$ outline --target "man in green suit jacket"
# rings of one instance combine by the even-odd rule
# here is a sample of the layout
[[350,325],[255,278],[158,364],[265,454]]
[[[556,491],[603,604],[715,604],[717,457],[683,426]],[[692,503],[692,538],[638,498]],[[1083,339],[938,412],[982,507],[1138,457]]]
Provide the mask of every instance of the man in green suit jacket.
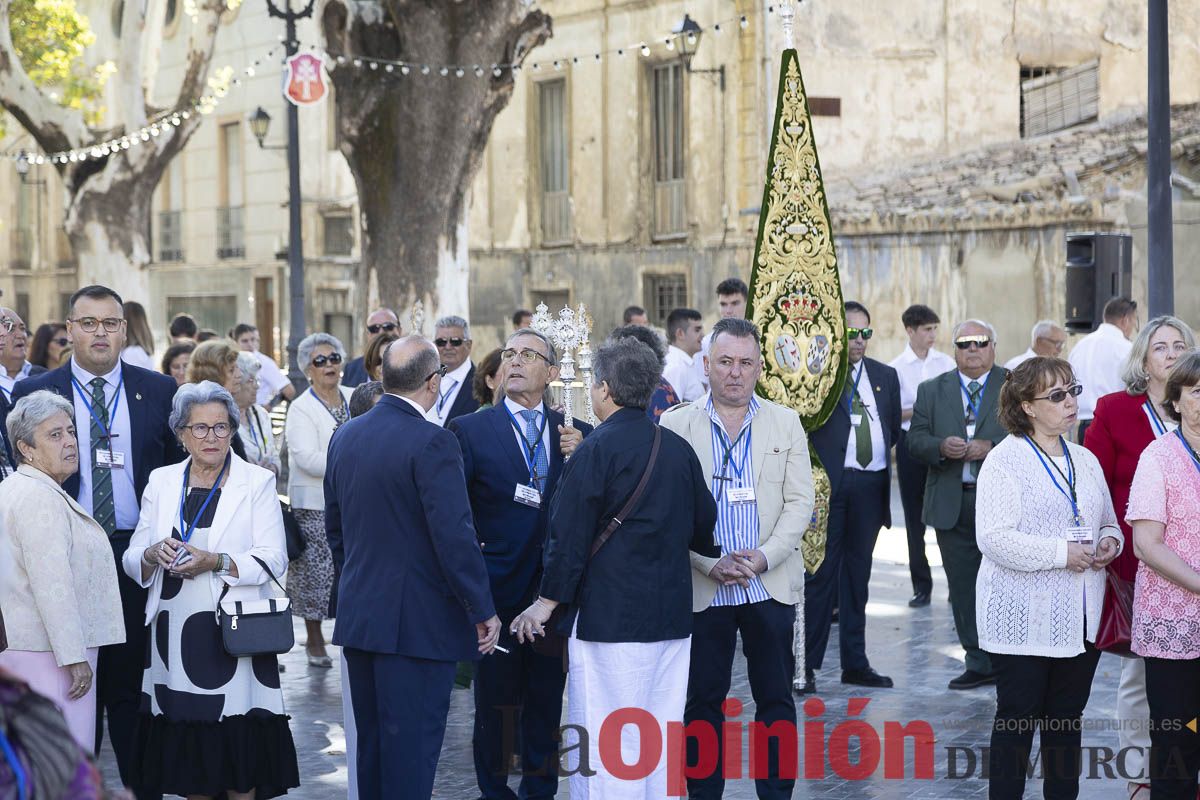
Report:
[[998,397],[1008,371],[995,365],[995,331],[990,324],[975,319],[957,324],[954,331],[956,369],[926,381],[919,386],[906,445],[913,457],[929,466],[923,506],[923,521],[934,527],[950,591],[950,598],[957,634],[966,654],[966,672],[949,682],[949,689],[968,689],[996,682],[988,655],[979,648],[975,612],[976,578],[982,557],[975,540],[975,483],[979,468],[993,446],[1007,435],[998,418]]

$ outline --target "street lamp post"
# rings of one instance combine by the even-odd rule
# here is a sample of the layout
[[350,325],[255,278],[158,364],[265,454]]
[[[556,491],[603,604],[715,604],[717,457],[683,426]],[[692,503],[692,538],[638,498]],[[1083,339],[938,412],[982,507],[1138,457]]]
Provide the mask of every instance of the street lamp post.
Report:
[[[288,377],[298,394],[307,382],[298,363],[298,345],[306,334],[305,286],[301,231],[302,219],[298,126],[298,109],[294,103],[287,102],[287,150],[289,181],[289,214],[288,273],[290,301],[289,312]],[[285,6],[282,10],[271,0],[266,0],[270,16],[284,20],[286,25],[285,53],[289,58],[297,53],[299,46],[296,30],[296,21],[311,16],[316,0],[309,0],[306,6],[298,11],[292,11],[291,0],[284,0]],[[261,148],[268,149],[263,143],[270,118],[260,106],[249,122]]]
[[1148,314],[1152,316],[1174,314],[1173,232],[1171,141],[1171,122],[1169,69],[1168,0],[1148,0],[1148,106],[1147,187],[1148,215],[1147,236],[1148,270],[1147,276]]
[[[36,188],[34,200],[36,219],[35,233],[30,251],[30,265],[35,266],[42,260],[40,251],[42,232],[42,206],[41,188]],[[21,151],[16,158],[15,167],[22,184],[35,187],[43,187],[47,185],[47,181],[29,179],[30,160],[25,151]]]

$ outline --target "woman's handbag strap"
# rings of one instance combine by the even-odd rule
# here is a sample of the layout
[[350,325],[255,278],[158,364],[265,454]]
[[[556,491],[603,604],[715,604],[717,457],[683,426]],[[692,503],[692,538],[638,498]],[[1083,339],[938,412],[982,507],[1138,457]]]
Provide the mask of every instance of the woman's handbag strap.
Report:
[[[286,589],[280,583],[272,571],[263,560],[256,556],[250,555],[261,567],[280,590],[286,592]],[[230,584],[225,584],[219,597],[218,602],[218,613],[220,605],[230,588]]]
[[640,480],[633,493],[623,507],[596,539],[593,543],[589,558],[594,557],[631,512],[643,494],[647,486],[660,449],[661,437],[661,429],[656,425],[654,431],[654,438],[649,458]]

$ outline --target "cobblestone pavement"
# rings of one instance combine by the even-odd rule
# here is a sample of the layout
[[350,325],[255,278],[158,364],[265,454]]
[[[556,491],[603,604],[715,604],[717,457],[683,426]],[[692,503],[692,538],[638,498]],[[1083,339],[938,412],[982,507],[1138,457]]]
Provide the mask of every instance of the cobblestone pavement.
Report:
[[[907,745],[904,780],[885,779],[883,762],[869,779],[851,781],[837,776],[827,765],[825,779],[799,780],[794,795],[796,799],[867,800],[874,798],[986,798],[987,781],[980,779],[978,749],[987,745],[994,706],[994,690],[987,688],[963,692],[947,691],[946,683],[963,670],[962,652],[955,637],[944,580],[932,531],[927,536],[927,550],[934,565],[935,589],[931,607],[913,610],[906,606],[911,593],[903,528],[883,531],[875,555],[868,612],[867,649],[873,667],[896,680],[893,690],[842,687],[835,632],[822,670],[817,674],[818,696],[827,706],[823,716],[808,718],[798,697],[799,721],[824,721],[826,739],[847,716],[847,701],[853,697],[870,700],[860,716],[882,734],[885,722],[928,721],[935,733],[934,780],[913,780],[912,742]],[[339,669],[323,670],[308,668],[303,654],[303,626],[297,625],[297,647],[283,659],[286,667],[282,683],[300,762],[302,786],[287,796],[312,800],[345,797],[346,777]],[[455,689],[435,787],[435,797],[470,800],[477,797],[470,747],[472,716],[471,692]],[[1101,659],[1085,716],[1084,746],[1118,748],[1116,731],[1112,726],[1121,659],[1106,654]],[[1105,779],[1101,768],[1098,779],[1083,780],[1080,797],[1089,800],[1123,800],[1126,796],[1124,779]],[[732,695],[746,702],[742,720],[753,719],[753,705],[741,655],[736,659]],[[752,780],[730,781],[724,797],[748,800],[755,797]],[[962,775],[974,760],[973,777],[949,779],[948,748],[969,748],[955,751],[957,774]],[[1026,788],[1026,797],[1041,797],[1040,785],[1034,779]],[[115,764],[105,753],[106,774],[115,777]],[[801,770],[809,746],[801,734]],[[566,780],[562,781],[559,798],[568,797]],[[904,518],[897,507],[893,518]]]

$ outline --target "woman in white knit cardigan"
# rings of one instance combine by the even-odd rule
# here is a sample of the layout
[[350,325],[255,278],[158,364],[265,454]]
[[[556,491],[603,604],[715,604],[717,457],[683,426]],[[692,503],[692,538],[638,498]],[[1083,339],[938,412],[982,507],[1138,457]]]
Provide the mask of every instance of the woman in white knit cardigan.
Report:
[[1034,730],[1040,728],[1045,798],[1077,797],[1080,758],[1080,723],[1100,654],[1093,644],[1099,623],[1105,588],[1104,567],[1119,554],[1123,541],[1100,464],[1088,450],[1064,440],[1063,435],[1075,425],[1080,387],[1067,360],[1039,357],[1026,361],[1009,374],[1000,394],[999,419],[1011,434],[990,452],[978,476],[976,533],[982,561],[978,575],[976,612],[980,647],[990,654],[997,673],[997,711],[991,739],[990,798],[1022,798]]

